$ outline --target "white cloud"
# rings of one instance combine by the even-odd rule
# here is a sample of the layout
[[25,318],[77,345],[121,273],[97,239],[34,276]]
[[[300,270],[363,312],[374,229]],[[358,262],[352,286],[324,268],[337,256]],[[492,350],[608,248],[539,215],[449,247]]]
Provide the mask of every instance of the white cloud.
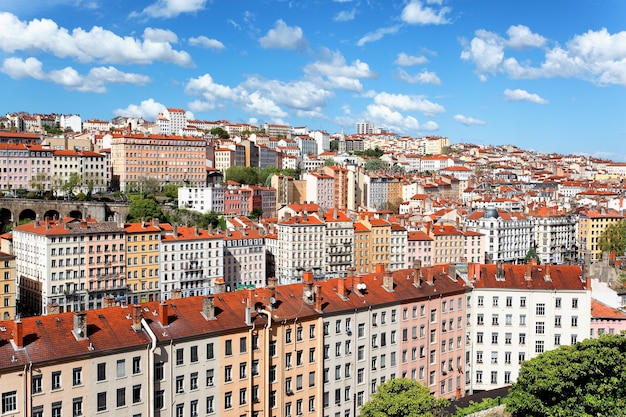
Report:
[[245,110],[254,114],[276,118],[282,118],[287,116],[288,114],[281,109],[275,102],[259,93],[260,92],[253,92],[252,94],[248,94],[243,101]]
[[454,116],[454,120],[466,126],[481,125],[486,125],[486,122],[485,122],[481,120],[466,116],[459,114],[458,114]]
[[399,69],[394,73],[395,77],[402,81],[412,84],[418,83],[421,84],[427,84],[440,85],[441,81],[436,73],[425,70],[415,75],[411,75],[407,73],[404,69]]
[[415,132],[416,131],[435,131],[439,129],[439,127],[435,121],[429,121],[421,125],[418,120],[412,116],[405,116],[400,112],[382,104],[372,104],[367,106],[366,110],[363,115],[361,120],[369,120],[373,122],[377,125],[385,127],[399,134]]
[[0,70],[14,79],[33,78],[38,80],[50,82],[61,85],[69,89],[84,92],[88,92],[101,93],[106,92],[106,84],[116,84],[123,83],[139,85],[144,85],[150,82],[150,77],[143,75],[123,72],[112,66],[106,67],[96,67],[91,69],[87,75],[81,75],[73,67],[68,67],[58,70],[53,70],[47,73],[43,69],[43,64],[38,59],[31,57],[24,60],[13,57],[5,60]]
[[[401,19],[408,24],[431,25],[437,25],[450,23],[449,19],[445,16],[452,10],[448,7],[442,7],[437,10],[435,8],[424,6],[423,2],[419,0],[411,0],[410,3],[405,6],[401,14]],[[441,1],[429,1],[426,3],[441,5]]]
[[357,41],[357,46],[362,46],[367,43],[377,41],[383,38],[385,35],[397,33],[399,26],[392,26],[394,27],[380,28],[373,32],[368,33]]
[[193,111],[196,112],[200,112],[200,113],[215,109],[216,107],[215,103],[210,102],[201,100],[194,100],[188,104],[188,108]]
[[354,20],[356,13],[356,9],[352,9],[347,11],[342,11],[336,14],[333,18],[334,21],[338,22],[342,22]]
[[330,91],[320,87],[312,82],[305,81],[283,82],[275,80],[269,80],[255,77],[251,77],[239,86],[248,91],[261,92],[263,96],[279,104],[293,109],[304,110],[315,110],[327,105],[328,101],[334,94]]
[[238,90],[227,86],[215,83],[210,74],[206,74],[197,78],[192,78],[185,87],[185,93],[192,95],[200,96],[211,102],[222,100],[236,100],[238,95]]
[[175,17],[183,13],[193,13],[203,9],[207,1],[208,0],[157,0],[155,3],[145,8],[139,13],[135,12],[131,13],[130,17],[146,16],[156,18],[170,18]]
[[514,102],[525,101],[534,103],[539,104],[547,104],[548,102],[547,100],[534,93],[530,93],[524,90],[520,89],[510,90],[512,89],[506,89],[504,92],[504,97],[506,101]]
[[307,47],[307,43],[304,37],[302,29],[296,26],[292,27],[288,26],[284,21],[279,19],[275,22],[275,26],[267,32],[267,34],[259,39],[261,47],[270,49],[269,48],[293,50],[304,49]]
[[437,104],[418,96],[412,96],[401,94],[392,94],[383,92],[378,94],[374,98],[374,103],[387,107],[391,109],[396,109],[402,111],[408,111],[413,112],[417,111],[429,115],[445,112],[445,108],[439,104]]
[[529,28],[523,25],[515,25],[517,26],[512,26],[507,30],[507,34],[509,37],[507,44],[510,48],[516,49],[533,48],[542,47],[546,42],[546,38],[540,35],[532,33]]
[[508,41],[494,33],[479,29],[472,40],[464,45],[464,49],[461,55],[462,59],[472,62],[476,67],[475,71],[481,80],[486,80],[488,76],[503,73],[514,79],[531,79],[556,77],[565,78],[575,78],[588,81],[598,85],[617,85],[626,86],[626,31],[611,34],[606,29],[590,30],[583,34],[574,36],[564,47],[558,45],[546,51],[542,62],[537,64],[525,61],[521,64],[516,57],[505,57],[505,48],[537,46],[546,44],[542,37],[532,34],[523,27],[516,26],[509,29],[510,40]]
[[417,56],[411,56],[401,51],[394,62],[394,64],[401,66],[413,66],[428,63],[428,59],[423,55]]
[[15,15],[5,12],[0,14],[0,50],[11,53],[18,51],[39,51],[49,53],[60,58],[70,58],[83,62],[89,62],[96,61],[104,63],[121,64],[149,64],[156,61],[172,63],[183,66],[189,66],[193,63],[190,56],[187,52],[174,50],[171,43],[176,40],[176,35],[171,31],[150,28],[146,28],[143,35],[143,41],[129,36],[122,37],[101,27],[93,26],[88,32],[81,28],[75,28],[71,32],[65,28],[59,27],[52,19],[34,19],[28,22],[19,20]]
[[305,76],[313,82],[326,88],[336,88],[349,91],[361,92],[363,88],[360,79],[371,79],[377,76],[376,72],[371,71],[368,64],[359,60],[355,60],[352,64],[348,65],[340,52],[332,52],[327,49],[322,49],[322,57],[317,61],[308,65],[304,69]]
[[225,49],[224,44],[218,40],[209,38],[205,36],[200,36],[196,37],[191,37],[188,41],[190,45],[199,46],[215,50],[221,50]]
[[123,109],[116,109],[112,112],[117,116],[122,116],[142,118],[152,120],[156,119],[158,115],[166,110],[166,106],[160,103],[155,102],[153,98],[148,99],[143,101],[138,105],[134,104],[130,104],[127,108]]

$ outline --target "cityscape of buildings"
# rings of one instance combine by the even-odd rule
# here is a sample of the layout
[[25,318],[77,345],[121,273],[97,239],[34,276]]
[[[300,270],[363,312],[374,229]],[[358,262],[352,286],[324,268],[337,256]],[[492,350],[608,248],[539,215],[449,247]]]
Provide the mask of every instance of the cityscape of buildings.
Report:
[[[121,413],[133,416],[353,416],[384,381],[405,376],[426,385],[435,396],[453,399],[510,385],[517,378],[521,363],[546,351],[605,333],[626,331],[626,317],[618,274],[623,254],[603,254],[598,240],[607,227],[625,219],[624,183],[626,164],[580,155],[545,155],[508,145],[493,146],[453,143],[446,137],[401,137],[367,122],[356,125],[357,134],[333,133],[283,125],[257,126],[185,119],[185,110],[168,108],[155,122],[121,117],[108,121],[82,120],[78,115],[7,114],[0,123],[0,187],[8,197],[33,193],[70,198],[74,195],[134,191],[148,179],[179,186],[177,207],[205,213],[218,212],[225,217],[226,229],[169,223],[153,218],[132,222],[53,212],[42,218],[2,209],[4,232],[0,237],[1,298],[0,363],[3,415],[74,416]],[[231,166],[291,170],[273,175],[266,184],[241,184],[224,179]],[[50,126],[64,133],[46,134]],[[384,162],[370,169],[372,159]],[[65,186],[74,178],[75,188]]]

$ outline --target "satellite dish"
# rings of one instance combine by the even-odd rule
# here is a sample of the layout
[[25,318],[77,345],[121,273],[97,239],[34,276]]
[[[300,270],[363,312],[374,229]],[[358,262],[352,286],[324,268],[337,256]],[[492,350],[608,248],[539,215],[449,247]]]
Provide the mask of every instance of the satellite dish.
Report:
[[272,304],[272,305],[276,303],[276,299],[273,297],[271,297],[270,300],[270,304]]
[[306,297],[310,297],[311,296],[311,292],[312,291],[309,290],[305,291],[305,295]]
[[82,333],[82,329],[80,328],[79,328],[76,330],[77,334],[81,334]]

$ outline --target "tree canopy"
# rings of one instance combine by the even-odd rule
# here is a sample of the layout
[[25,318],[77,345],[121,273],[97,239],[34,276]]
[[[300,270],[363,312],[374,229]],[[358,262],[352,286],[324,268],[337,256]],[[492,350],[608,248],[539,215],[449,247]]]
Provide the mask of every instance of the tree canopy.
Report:
[[377,170],[383,170],[388,168],[388,164],[378,158],[369,158],[365,163],[364,168],[366,171]]
[[544,353],[522,364],[519,376],[511,388],[507,402],[507,408],[514,416],[537,417],[596,416],[626,416],[626,338],[622,335],[603,335],[596,339],[587,339],[574,345],[561,347]]
[[626,250],[626,220],[621,220],[608,226],[600,236],[598,239],[598,248],[604,252],[614,252],[619,256],[623,255]]
[[153,199],[149,198],[144,198],[135,200],[130,203],[129,210],[128,221],[133,222],[141,221],[143,217],[147,222],[153,218],[158,218],[163,221],[163,214],[160,207],[157,202]]
[[378,387],[377,391],[368,402],[363,405],[360,412],[360,417],[434,417],[441,416],[445,407],[449,402],[445,399],[435,399],[428,388],[415,381],[404,378],[396,378],[387,381]]

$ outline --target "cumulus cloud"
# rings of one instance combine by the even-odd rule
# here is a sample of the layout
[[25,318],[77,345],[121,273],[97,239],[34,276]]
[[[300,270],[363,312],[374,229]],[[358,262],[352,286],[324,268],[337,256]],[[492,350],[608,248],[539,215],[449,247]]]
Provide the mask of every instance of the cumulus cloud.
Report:
[[507,34],[509,37],[507,44],[510,48],[516,49],[533,48],[542,47],[546,42],[546,38],[540,35],[532,33],[528,27],[523,25],[515,25],[517,26],[512,26],[507,30]]
[[[441,7],[437,9],[429,6],[425,6],[423,2],[419,0],[411,0],[410,3],[405,6],[401,14],[401,18],[405,23],[419,25],[438,25],[450,23],[449,19],[445,16],[452,11],[449,7]],[[434,4],[441,6],[441,1],[428,1],[427,4]]]
[[361,92],[363,88],[360,79],[372,79],[377,77],[376,73],[371,71],[367,63],[357,60],[348,65],[345,59],[339,51],[333,52],[327,49],[322,49],[322,55],[319,60],[308,65],[304,69],[305,76],[314,83],[326,88],[336,88],[349,91],[357,92]]
[[334,21],[338,22],[342,22],[354,20],[354,19],[356,15],[356,9],[352,9],[347,11],[342,11],[336,14],[333,18]]
[[509,40],[494,33],[483,30],[477,31],[471,41],[465,43],[461,58],[474,64],[476,73],[481,80],[485,80],[491,75],[504,74],[514,79],[530,79],[560,77],[581,79],[599,85],[617,85],[626,86],[626,67],[623,63],[626,59],[626,31],[611,34],[604,28],[596,31],[590,30],[580,35],[576,35],[563,46],[557,45],[544,51],[543,62],[535,63],[525,61],[521,62],[514,56],[505,57],[506,48],[536,47],[547,43],[541,36],[533,34],[525,27],[516,26],[509,28]]
[[514,102],[525,101],[534,103],[539,104],[547,104],[548,102],[547,100],[534,93],[530,93],[524,90],[520,89],[510,90],[512,89],[506,89],[504,92],[504,97],[506,101]]
[[394,64],[401,66],[413,66],[428,63],[428,59],[423,55],[417,56],[412,56],[402,52],[398,54]]
[[157,0],[155,3],[145,8],[140,12],[132,12],[130,16],[133,17],[137,17],[144,16],[156,18],[172,18],[184,13],[193,13],[198,11],[204,9],[207,0]]
[[298,50],[305,49],[307,45],[302,29],[296,26],[292,27],[288,26],[284,21],[279,19],[275,23],[274,28],[270,29],[265,36],[261,37],[259,40],[261,47],[268,49],[272,48],[277,49]]
[[11,53],[18,51],[37,51],[49,53],[60,58],[71,58],[81,62],[96,62],[115,64],[150,64],[156,61],[171,63],[183,66],[190,66],[192,62],[190,55],[184,51],[178,51],[173,48],[172,43],[177,41],[176,36],[173,32],[158,29],[146,28],[143,34],[143,40],[128,36],[122,37],[101,27],[95,26],[88,31],[81,28],[70,30],[60,27],[52,19],[34,19],[28,22],[19,20],[14,14],[4,12],[0,14],[0,50]]
[[421,84],[427,84],[440,85],[441,81],[436,73],[425,70],[415,75],[411,75],[403,69],[398,69],[394,75],[397,79],[407,83],[414,84],[418,83]]
[[398,26],[392,26],[394,27],[380,28],[373,32],[368,33],[357,41],[357,46],[362,46],[367,43],[377,41],[381,39],[386,35],[393,34],[397,32],[399,28]]
[[135,104],[130,104],[127,108],[123,109],[119,108],[114,110],[113,113],[117,116],[121,116],[141,118],[148,119],[156,119],[159,113],[163,113],[166,109],[166,106],[158,102],[154,101],[153,97],[142,101],[139,105]]
[[393,94],[385,92],[377,94],[374,98],[374,103],[385,106],[392,109],[396,109],[402,111],[421,112],[428,115],[445,112],[445,108],[422,97],[402,94]]
[[466,116],[459,114],[458,114],[454,116],[454,120],[466,126],[481,125],[486,125],[486,122],[483,121],[478,119]]
[[261,92],[264,96],[281,105],[300,110],[319,109],[328,104],[328,100],[335,95],[331,91],[321,88],[317,85],[311,82],[303,81],[283,82],[275,80],[269,80],[257,77],[250,77],[240,86],[247,91],[252,91]]
[[237,99],[238,93],[237,89],[231,88],[231,87],[215,83],[210,74],[206,74],[197,78],[193,78],[185,85],[185,91],[187,94],[200,96],[210,101],[227,100],[233,100]]
[[215,50],[221,50],[225,49],[224,44],[218,40],[209,38],[205,36],[199,36],[197,37],[193,37],[188,40],[189,44],[195,46],[199,46]]
[[31,78],[61,85],[68,89],[83,92],[88,92],[101,93],[106,92],[106,84],[118,84],[122,83],[140,85],[144,85],[150,82],[150,77],[143,75],[123,72],[112,66],[106,67],[96,67],[91,69],[88,74],[84,75],[79,74],[74,68],[68,67],[57,70],[53,70],[47,73],[43,69],[43,64],[36,58],[30,57],[25,60],[13,57],[5,59],[0,71],[15,79]]
[[405,133],[419,131],[434,131],[440,129],[436,122],[432,121],[422,124],[413,116],[405,116],[399,111],[381,104],[372,104],[367,106],[363,116],[364,119],[369,120],[380,126],[383,126],[397,133]]

